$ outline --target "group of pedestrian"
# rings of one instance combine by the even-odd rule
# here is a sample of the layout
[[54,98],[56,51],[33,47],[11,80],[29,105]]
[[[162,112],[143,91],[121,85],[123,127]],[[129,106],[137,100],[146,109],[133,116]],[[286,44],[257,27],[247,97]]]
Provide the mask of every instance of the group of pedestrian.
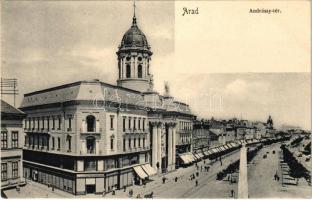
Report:
[[196,174],[191,174],[189,180],[194,180],[196,178],[195,175]]
[[201,172],[208,172],[210,168],[210,166],[201,166]]

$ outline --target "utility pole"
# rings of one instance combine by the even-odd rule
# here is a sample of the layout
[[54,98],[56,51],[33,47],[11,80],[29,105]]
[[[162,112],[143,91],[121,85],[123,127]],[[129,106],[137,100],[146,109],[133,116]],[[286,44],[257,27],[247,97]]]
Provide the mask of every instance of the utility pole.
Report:
[[16,95],[18,94],[17,85],[17,79],[15,78],[3,78],[1,77],[0,87],[1,89],[1,100],[3,97],[3,95],[13,95],[14,101],[14,108],[16,105]]

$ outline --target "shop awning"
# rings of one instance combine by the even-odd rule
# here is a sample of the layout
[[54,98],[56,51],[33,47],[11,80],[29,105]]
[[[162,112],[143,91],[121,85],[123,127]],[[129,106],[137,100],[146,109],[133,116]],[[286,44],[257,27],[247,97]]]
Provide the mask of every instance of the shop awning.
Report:
[[238,145],[235,143],[230,143],[231,147],[236,147]]
[[150,164],[144,164],[146,165],[142,165],[143,170],[145,171],[148,176],[152,176],[158,173],[156,171],[153,167],[152,168]]
[[194,153],[193,156],[197,159],[201,159],[201,157],[196,153]]
[[199,158],[193,154],[192,153],[188,155],[190,156],[190,157],[194,159],[195,162],[197,159],[201,159]]
[[193,154],[189,152],[189,153],[186,154],[186,155],[190,162],[194,162],[196,159],[196,158]]
[[217,150],[219,149],[216,148],[212,149],[213,154],[214,153],[217,153],[219,151]]
[[204,154],[202,153],[198,153],[198,154],[202,159],[204,156]]
[[222,146],[220,147],[221,151],[225,151],[226,150],[224,146]]
[[179,156],[182,160],[184,163],[185,164],[187,164],[191,162],[189,158],[188,159],[187,155],[185,155],[179,154]]
[[133,168],[137,174],[141,179],[144,179],[148,177],[148,176],[141,167],[142,166],[135,166],[137,167],[133,167]]
[[205,153],[207,156],[212,154],[212,150],[209,150],[206,152]]

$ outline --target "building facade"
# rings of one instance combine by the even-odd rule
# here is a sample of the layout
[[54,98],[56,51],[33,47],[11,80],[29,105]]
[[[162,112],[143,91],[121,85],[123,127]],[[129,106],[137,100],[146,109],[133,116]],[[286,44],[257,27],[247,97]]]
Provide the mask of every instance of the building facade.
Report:
[[134,184],[138,184],[157,173],[167,172],[175,169],[176,161],[178,154],[176,147],[180,144],[180,133],[184,133],[179,126],[183,120],[183,130],[190,126],[195,116],[191,112],[188,105],[177,101],[169,95],[161,95],[153,89],[153,80],[149,70],[152,53],[145,35],[138,27],[135,15],[131,27],[124,35],[117,52],[118,66],[119,73],[117,82],[117,86],[105,83],[98,80],[81,81],[30,93],[24,95],[21,108],[27,115],[25,122],[26,132],[24,154],[24,177],[75,194],[98,193],[107,192]]
[[21,111],[17,109],[5,102],[5,101],[1,100],[1,190],[3,190],[25,184],[22,174],[22,161],[23,157],[22,152],[22,148],[24,144],[24,138],[23,121],[25,114]]

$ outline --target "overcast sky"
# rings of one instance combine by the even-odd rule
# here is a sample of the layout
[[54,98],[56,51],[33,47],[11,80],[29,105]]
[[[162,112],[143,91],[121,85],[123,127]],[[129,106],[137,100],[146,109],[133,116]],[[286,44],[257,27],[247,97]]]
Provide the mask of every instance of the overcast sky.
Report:
[[[151,70],[155,79],[155,88],[162,93],[164,81],[169,81],[172,95],[189,103],[195,114],[206,117],[215,116],[220,118],[233,116],[265,121],[270,113],[278,124],[286,123],[310,128],[310,103],[310,77],[308,73],[277,73],[273,74],[269,72],[310,72],[310,27],[308,2],[293,2],[291,6],[283,1],[279,4],[270,2],[260,5],[253,2],[249,4],[245,1],[237,2],[224,1],[218,2],[197,2],[193,4],[181,1],[175,3],[171,1],[151,2],[138,1],[136,14],[139,27],[145,33],[153,51]],[[2,77],[18,77],[19,87],[18,106],[23,94],[29,92],[80,80],[95,79],[114,84],[117,78],[117,50],[123,35],[131,26],[133,10],[131,1],[105,2],[96,1],[88,2],[76,1],[58,2],[15,1],[11,2],[5,1],[2,5]],[[249,15],[247,9],[258,7],[279,8],[283,11],[281,15]],[[200,15],[181,17],[183,6],[199,8]],[[215,103],[222,98],[222,107]],[[5,98],[12,104],[12,99]],[[242,72],[246,74],[238,74],[234,72]],[[256,72],[252,74],[246,72]],[[268,72],[263,74],[258,72]]]

